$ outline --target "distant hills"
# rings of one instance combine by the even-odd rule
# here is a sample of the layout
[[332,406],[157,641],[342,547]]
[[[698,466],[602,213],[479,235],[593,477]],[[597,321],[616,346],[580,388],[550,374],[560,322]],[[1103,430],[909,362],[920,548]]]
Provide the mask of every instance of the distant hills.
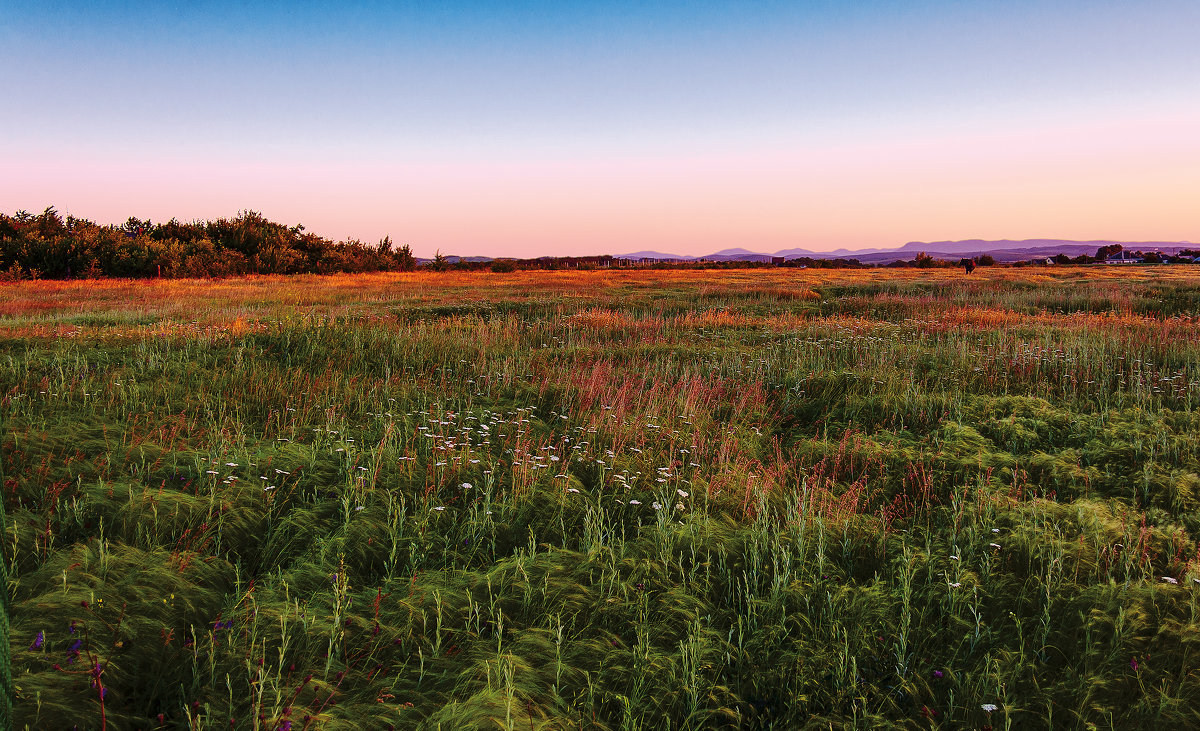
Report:
[[951,253],[967,253],[979,251],[1002,250],[1023,250],[1062,247],[1081,247],[1094,249],[1120,243],[1125,249],[1140,250],[1162,250],[1189,247],[1191,242],[1148,241],[1136,242],[1109,240],[1091,240],[1085,241],[1054,239],[996,240],[968,239],[970,240],[927,242],[908,242],[895,251],[915,252],[936,250]]
[[1083,254],[1094,255],[1099,248],[1120,243],[1126,250],[1155,251],[1173,253],[1198,246],[1186,241],[1161,241],[1073,240],[1051,239],[999,240],[967,239],[969,240],[924,242],[912,241],[893,249],[871,248],[855,250],[840,249],[829,252],[817,252],[800,248],[787,249],[771,253],[754,252],[743,248],[726,249],[703,256],[680,255],[653,251],[641,251],[617,256],[623,259],[653,259],[687,261],[705,260],[714,261],[769,261],[773,257],[827,259],[856,259],[864,263],[882,264],[915,258],[918,253],[924,252],[935,258],[950,259],[988,255],[1001,262],[1019,261],[1062,254],[1074,257]]
[[[818,252],[802,248],[791,248],[773,252],[757,252],[742,248],[729,248],[701,256],[646,250],[617,255],[613,258],[632,260],[648,259],[666,261],[749,261],[769,262],[774,258],[855,259],[863,263],[883,264],[915,258],[918,253],[924,252],[936,259],[951,260],[989,255],[999,262],[1015,262],[1064,254],[1073,258],[1082,254],[1093,255],[1102,247],[1117,244],[1130,251],[1159,251],[1165,253],[1177,253],[1181,250],[1200,246],[1187,241],[1141,241],[1044,239],[1004,240],[966,239],[968,240],[926,242],[910,241],[896,248],[869,248],[850,250],[843,248],[832,251]],[[445,256],[447,263],[493,261],[495,256]],[[417,259],[426,264],[430,259]]]

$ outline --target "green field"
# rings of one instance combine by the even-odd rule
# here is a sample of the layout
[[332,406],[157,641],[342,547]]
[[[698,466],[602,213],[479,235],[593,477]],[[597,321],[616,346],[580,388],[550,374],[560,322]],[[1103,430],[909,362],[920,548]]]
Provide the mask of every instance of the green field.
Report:
[[489,729],[1200,728],[1200,267],[1177,267],[948,270],[462,273],[165,281],[23,282],[0,287],[0,415],[16,729]]

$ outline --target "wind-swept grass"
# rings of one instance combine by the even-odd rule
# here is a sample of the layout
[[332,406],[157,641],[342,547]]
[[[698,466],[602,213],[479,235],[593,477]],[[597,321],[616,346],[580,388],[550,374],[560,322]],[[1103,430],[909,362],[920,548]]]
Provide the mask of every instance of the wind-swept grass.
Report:
[[406,274],[166,282],[18,283],[0,288],[0,457],[3,461],[17,728],[261,729],[1142,728],[1200,725],[1200,563],[1200,271],[1177,267],[1129,270],[978,270],[971,278],[938,270]]

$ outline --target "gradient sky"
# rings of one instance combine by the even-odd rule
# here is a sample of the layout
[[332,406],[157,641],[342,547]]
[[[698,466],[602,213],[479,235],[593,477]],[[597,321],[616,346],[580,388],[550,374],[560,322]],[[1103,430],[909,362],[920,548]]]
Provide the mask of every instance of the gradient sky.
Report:
[[637,2],[217,3],[9,2],[0,5],[0,59],[5,99],[0,117],[0,211],[57,209],[100,222],[228,217],[248,208],[329,237],[408,242],[417,254],[562,255],[653,250],[700,255],[735,246],[761,251],[899,246],[909,240],[1048,237],[1077,239],[1200,240],[1200,2],[1080,1]]

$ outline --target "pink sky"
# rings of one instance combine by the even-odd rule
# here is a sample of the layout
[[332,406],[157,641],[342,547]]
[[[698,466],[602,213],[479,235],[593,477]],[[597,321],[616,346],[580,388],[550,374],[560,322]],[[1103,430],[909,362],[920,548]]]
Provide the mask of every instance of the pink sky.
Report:
[[[596,15],[553,18],[545,28],[510,27],[503,16],[461,16],[515,34],[486,44],[430,25],[423,33],[428,48],[381,47],[379,58],[358,52],[355,42],[376,32],[368,23],[321,47],[284,34],[271,43],[209,31],[225,48],[215,65],[205,41],[166,16],[158,43],[108,39],[103,11],[56,36],[38,36],[37,10],[20,11],[7,53],[27,66],[15,94],[24,101],[0,123],[0,209],[38,211],[47,206],[97,221],[225,218],[247,208],[335,239],[392,237],[425,256],[442,253],[527,256],[654,251],[700,255],[735,246],[761,251],[899,246],[906,241],[975,238],[1200,240],[1200,101],[1196,58],[1173,46],[1183,16],[1200,15],[1190,4],[1144,13],[1115,4],[1067,4],[1053,12],[1022,3],[1006,15],[982,3],[929,7],[883,16],[883,5],[855,13],[751,17],[739,26],[713,8],[685,20],[665,15],[658,35]],[[588,46],[587,22],[610,34]],[[89,60],[71,76],[75,52]],[[1121,43],[1120,58],[1099,51]]]

